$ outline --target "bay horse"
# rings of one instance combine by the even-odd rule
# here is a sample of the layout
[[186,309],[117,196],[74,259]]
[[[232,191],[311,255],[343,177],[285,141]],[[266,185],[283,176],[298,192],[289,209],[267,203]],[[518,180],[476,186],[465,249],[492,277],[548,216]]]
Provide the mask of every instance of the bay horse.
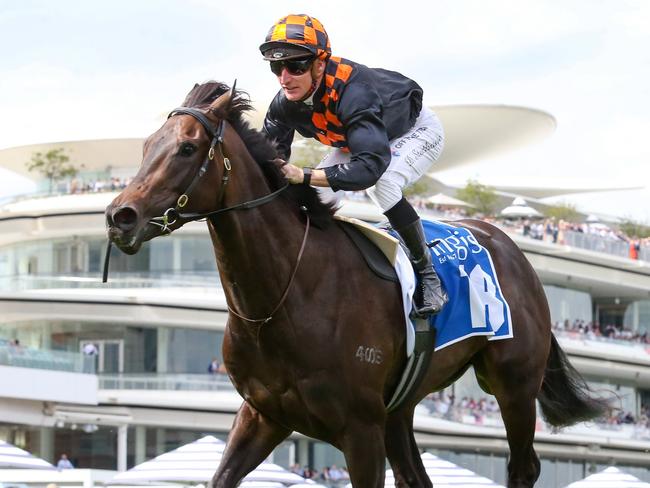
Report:
[[[234,420],[223,458],[210,484],[215,488],[232,488],[294,431],[334,445],[343,452],[354,488],[380,488],[384,483],[386,456],[391,464],[398,487],[430,487],[413,434],[414,408],[426,395],[450,385],[472,365],[482,390],[497,397],[509,442],[508,487],[532,487],[540,474],[540,463],[533,447],[537,398],[546,421],[554,426],[565,426],[602,415],[607,403],[593,396],[552,335],[548,304],[539,278],[516,244],[500,229],[479,220],[462,220],[455,223],[471,230],[481,244],[489,250],[512,315],[514,339],[488,342],[485,337],[472,337],[435,352],[416,394],[397,410],[387,413],[386,404],[397,384],[406,361],[404,316],[399,285],[374,276],[345,232],[332,220],[334,209],[321,203],[314,188],[297,185],[289,186],[275,164],[276,148],[263,134],[250,128],[242,117],[251,107],[246,95],[215,81],[193,87],[181,107],[174,110],[163,126],[145,140],[142,165],[131,183],[106,208],[109,240],[127,254],[137,253],[143,242],[171,232],[191,220],[206,218],[229,311],[223,344],[223,358],[232,383],[244,400]],[[374,349],[374,355],[358,355],[359,347]]]

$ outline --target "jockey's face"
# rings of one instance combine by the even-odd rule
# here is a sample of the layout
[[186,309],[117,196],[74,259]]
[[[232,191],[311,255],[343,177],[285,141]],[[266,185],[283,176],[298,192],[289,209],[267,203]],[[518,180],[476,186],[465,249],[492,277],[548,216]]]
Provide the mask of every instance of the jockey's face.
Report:
[[303,99],[310,93],[313,83],[318,84],[321,80],[324,69],[324,61],[316,59],[308,70],[300,74],[294,73],[284,65],[279,75],[276,75],[284,93],[286,98],[290,101],[299,101]]

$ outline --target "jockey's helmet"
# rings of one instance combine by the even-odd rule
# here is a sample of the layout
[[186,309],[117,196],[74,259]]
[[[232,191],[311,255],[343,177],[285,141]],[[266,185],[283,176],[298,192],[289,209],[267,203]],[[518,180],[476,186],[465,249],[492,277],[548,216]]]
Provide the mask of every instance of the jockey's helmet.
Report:
[[332,54],[328,35],[320,21],[313,17],[303,14],[285,16],[274,24],[267,35],[264,43],[259,48],[265,60],[274,61],[303,58],[311,55],[321,59],[327,59]]

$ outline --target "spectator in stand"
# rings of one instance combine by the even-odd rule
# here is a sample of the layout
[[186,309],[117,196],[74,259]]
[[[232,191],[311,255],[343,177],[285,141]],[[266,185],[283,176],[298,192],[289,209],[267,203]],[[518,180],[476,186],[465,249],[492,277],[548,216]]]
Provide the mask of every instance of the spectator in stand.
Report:
[[337,482],[346,479],[344,471],[341,469],[337,468],[337,466],[333,464],[329,469],[329,473],[330,479],[333,482]]
[[87,356],[95,356],[98,354],[98,350],[95,344],[91,342],[85,343],[82,349],[83,354]]
[[19,339],[14,339],[9,342],[9,346],[12,353],[16,354],[20,354],[23,353],[23,349],[20,343]]
[[301,466],[297,463],[294,463],[289,469],[291,472],[303,477],[304,477],[304,471]]
[[70,460],[68,459],[67,455],[68,454],[62,453],[60,458],[58,462],[57,463],[57,469],[61,470],[68,469],[74,469],[74,467]]
[[636,236],[634,238],[629,241],[629,255],[630,259],[637,260],[639,259],[640,243],[640,242]]
[[217,357],[213,357],[211,362],[209,364],[207,369],[208,373],[212,374],[216,374],[220,372],[221,365],[219,362]]
[[306,464],[303,469],[303,477],[307,479],[316,479],[318,475],[317,471],[316,471]]
[[319,475],[318,479],[325,482],[325,483],[329,483],[331,480],[329,472],[329,467],[325,466],[322,471]]

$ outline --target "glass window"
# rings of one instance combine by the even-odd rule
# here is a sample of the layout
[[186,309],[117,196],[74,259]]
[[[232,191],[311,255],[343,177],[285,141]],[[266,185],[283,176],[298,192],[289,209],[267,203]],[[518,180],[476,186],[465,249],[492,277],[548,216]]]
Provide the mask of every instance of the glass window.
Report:
[[588,293],[576,290],[549,285],[544,285],[544,289],[549,305],[552,323],[563,323],[566,319],[571,323],[576,320],[582,320],[589,323],[593,320],[592,303],[591,297]]
[[178,327],[164,328],[165,334],[160,334],[158,329],[145,327],[129,326],[113,323],[48,321],[8,322],[3,323],[0,318],[0,338],[5,340],[18,339],[24,347],[75,352],[79,352],[83,342],[94,342],[103,344],[102,350],[105,354],[103,372],[115,372],[122,368],[125,373],[157,372],[157,361],[160,347],[164,347],[169,359],[166,373],[207,373],[207,367],[213,357],[221,358],[223,331],[192,329]]
[[312,445],[312,464],[311,468],[319,471],[323,468],[335,465],[340,468],[346,466],[345,458],[342,452],[331,445],[321,442],[314,442]]
[[294,462],[295,445],[293,441],[286,441],[281,444],[275,448],[273,452],[270,460],[274,463],[281,466],[286,467],[291,466]]
[[645,300],[632,303],[626,308],[623,319],[623,327],[630,330],[635,331],[639,334],[648,334],[650,331],[650,301]]
[[223,337],[223,333],[214,331],[175,328],[170,330],[168,335],[167,352],[168,361],[167,368],[167,373],[206,373],[209,365],[213,357],[221,357],[221,349]]
[[[81,280],[57,279],[60,275],[78,277],[89,275],[97,276],[103,269],[107,240],[102,236],[73,236],[66,239],[57,239],[17,243],[0,248],[0,289],[8,290],[49,288],[53,286],[60,287],[99,286],[87,281]],[[129,286],[174,286],[174,280],[183,285],[218,286],[218,277],[214,253],[210,237],[206,233],[201,235],[176,234],[163,239],[155,239],[145,243],[137,254],[130,256],[113,249],[110,260],[111,281],[108,286],[119,284],[121,278],[130,279]]]
[[620,408],[620,412],[614,412],[614,415],[618,414],[623,416],[628,413],[630,413],[635,416],[639,413],[637,397],[637,391],[633,386],[629,385],[620,384],[603,379],[595,380],[590,379],[588,382],[590,388],[597,392],[601,392],[606,396],[614,393],[616,397],[614,403],[615,407]]
[[206,236],[203,237],[194,236],[190,237],[183,237],[181,240],[182,245],[181,255],[181,270],[200,272],[216,271],[216,263],[213,246],[211,240]]

